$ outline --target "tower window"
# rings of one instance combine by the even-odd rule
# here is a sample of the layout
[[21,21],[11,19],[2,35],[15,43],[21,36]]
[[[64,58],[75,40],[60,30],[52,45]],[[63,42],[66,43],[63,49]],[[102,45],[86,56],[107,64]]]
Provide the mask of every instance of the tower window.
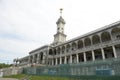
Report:
[[59,31],[59,28],[58,29]]

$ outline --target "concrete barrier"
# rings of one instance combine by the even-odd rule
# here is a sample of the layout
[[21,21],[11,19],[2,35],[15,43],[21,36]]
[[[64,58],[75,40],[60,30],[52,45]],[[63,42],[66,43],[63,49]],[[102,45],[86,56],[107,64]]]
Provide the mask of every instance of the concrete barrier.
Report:
[[10,67],[8,68],[4,68],[0,70],[0,76],[2,77],[3,76],[7,76],[14,75],[22,73],[22,68],[20,67]]

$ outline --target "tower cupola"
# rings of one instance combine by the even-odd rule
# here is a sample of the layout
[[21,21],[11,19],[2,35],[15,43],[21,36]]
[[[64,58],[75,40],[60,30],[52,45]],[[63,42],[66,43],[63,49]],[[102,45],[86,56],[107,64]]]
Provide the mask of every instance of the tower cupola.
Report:
[[56,23],[57,25],[60,24],[60,23],[65,24],[65,21],[62,17],[61,15],[60,17]]

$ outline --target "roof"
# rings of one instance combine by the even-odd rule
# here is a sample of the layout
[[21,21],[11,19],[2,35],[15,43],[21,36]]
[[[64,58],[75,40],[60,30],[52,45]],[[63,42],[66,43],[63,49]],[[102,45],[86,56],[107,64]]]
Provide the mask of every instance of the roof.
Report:
[[50,45],[45,45],[43,46],[42,46],[34,50],[33,50],[30,52],[28,53],[30,54],[39,50],[45,48],[49,46]]
[[65,21],[62,17],[61,15],[60,17],[57,21],[56,24],[59,24],[60,22],[64,24],[65,24]]
[[55,47],[68,43],[69,43],[75,40],[80,39],[85,37],[99,32],[110,28],[115,26],[120,25],[120,21],[116,21],[118,22],[115,22],[111,24],[105,26],[95,30],[87,33],[83,35],[76,37],[65,42],[58,45],[54,46]]

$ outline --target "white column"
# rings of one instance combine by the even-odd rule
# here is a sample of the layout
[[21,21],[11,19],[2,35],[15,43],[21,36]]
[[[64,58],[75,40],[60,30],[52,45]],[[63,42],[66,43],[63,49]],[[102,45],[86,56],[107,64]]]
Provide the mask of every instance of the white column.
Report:
[[114,40],[113,36],[112,35],[110,30],[109,29],[109,33],[112,41],[113,40]]
[[114,58],[118,58],[117,57],[115,46],[112,46],[113,50]]
[[52,63],[52,66],[54,64],[53,59],[51,59]]
[[56,59],[56,66],[58,64],[57,57]]
[[42,63],[41,58],[41,54],[39,54],[39,63],[41,64]]
[[105,58],[105,54],[103,48],[101,48],[102,54],[103,61]]
[[64,64],[66,64],[66,59],[67,59],[65,55]]
[[55,65],[55,58],[53,58],[53,65]]
[[79,61],[78,54],[76,54],[77,63],[79,63]]
[[86,62],[86,53],[85,52],[83,53],[84,57],[84,62]]
[[92,58],[94,62],[95,60],[95,55],[93,49],[92,51]]
[[62,64],[62,57],[60,57],[60,64]]
[[32,63],[34,63],[35,59],[34,61],[35,57],[33,54]]
[[38,58],[40,58],[38,53],[37,56],[37,62],[38,64],[40,59]]
[[29,54],[29,58],[28,62],[30,65],[31,61],[30,63],[31,59]]

